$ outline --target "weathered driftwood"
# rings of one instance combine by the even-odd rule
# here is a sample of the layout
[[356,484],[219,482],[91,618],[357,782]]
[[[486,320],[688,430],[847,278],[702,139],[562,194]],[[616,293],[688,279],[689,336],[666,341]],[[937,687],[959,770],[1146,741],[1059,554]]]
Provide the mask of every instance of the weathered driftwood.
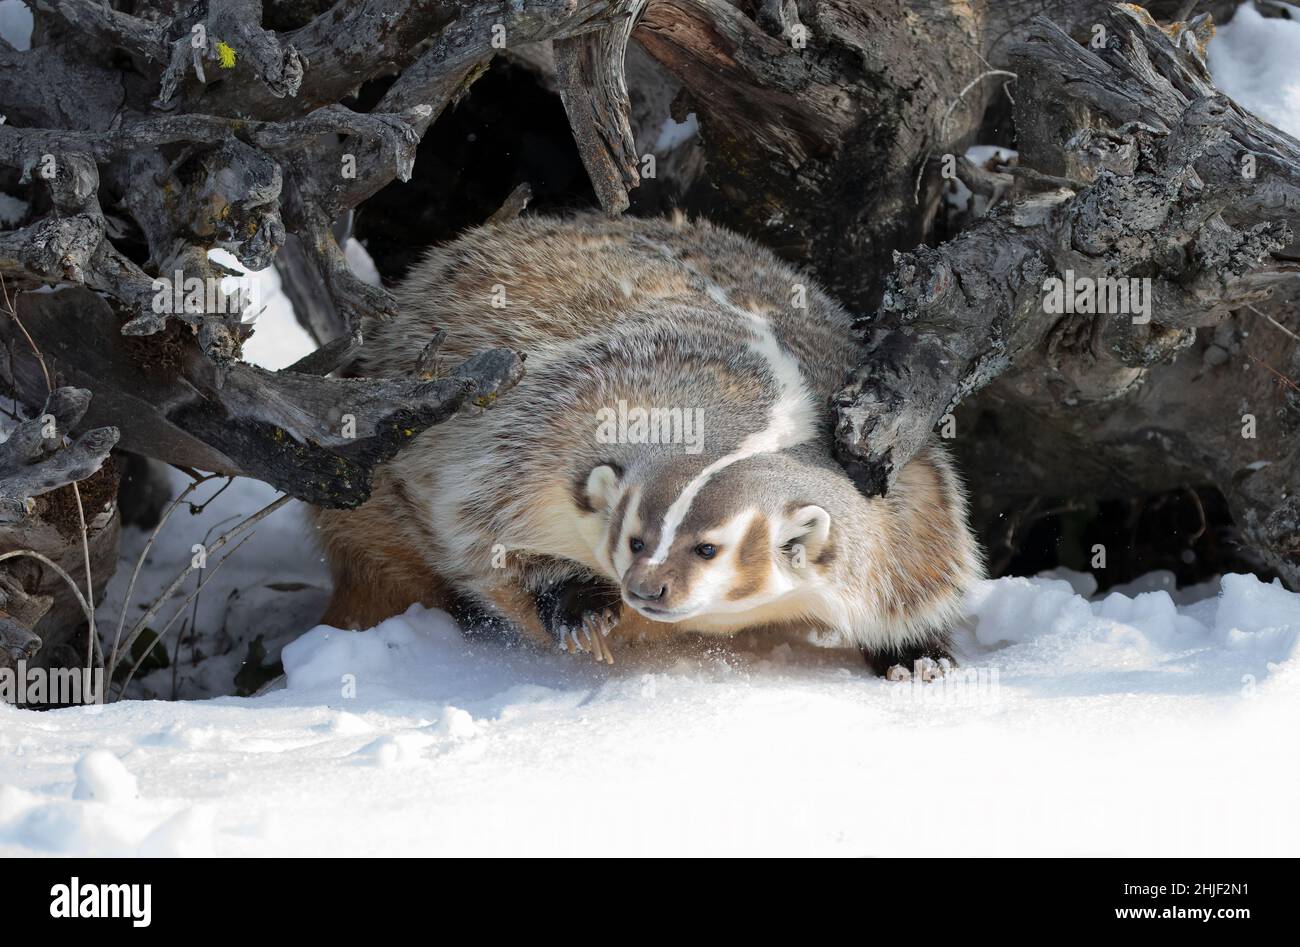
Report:
[[[86,612],[79,599],[87,597],[86,560],[88,555],[93,583],[93,599],[97,602],[117,565],[120,525],[115,498],[118,484],[116,471],[110,463],[79,485],[76,493],[70,485],[41,495],[33,512],[21,521],[0,524],[0,552],[11,555],[21,550],[35,552],[49,562],[23,554],[0,561],[0,651],[0,667],[9,666],[21,659],[37,667],[87,667]],[[84,546],[77,503],[79,493],[86,524]]]
[[[76,288],[37,296],[25,294],[18,299],[18,315],[52,369],[71,382],[96,384],[96,395],[84,419],[90,425],[112,417],[130,420],[122,425],[121,447],[188,467],[261,479],[301,499],[328,506],[355,506],[368,498],[372,471],[422,431],[462,409],[488,405],[523,375],[517,355],[500,348],[477,355],[434,382],[414,377],[375,379],[325,378],[317,374],[338,350],[319,351],[302,370],[273,372],[239,362],[219,366],[206,357],[189,331],[169,330],[165,338],[138,340],[120,335],[120,319],[98,295]],[[0,322],[0,337],[15,353],[0,369],[0,376],[27,398],[44,382],[39,365],[18,346],[11,321]]]
[[66,435],[81,422],[91,401],[89,390],[65,387],[57,389],[46,398],[39,415],[17,423],[5,441],[0,443],[0,523],[11,523],[31,515],[35,505],[35,497],[91,476],[101,468],[119,437],[118,429],[110,426],[89,430],[65,446],[63,442]]
[[[590,92],[571,81],[565,97],[593,170],[616,157],[627,181],[636,182],[629,135],[605,137],[608,122],[627,131],[620,56],[640,3],[599,0],[540,0],[528,3],[340,3],[290,30],[267,29],[262,20],[292,18],[299,12],[247,0],[227,0],[177,11],[170,3],[136,3],[128,13],[85,0],[49,0],[36,5],[42,41],[34,51],[3,50],[3,76],[23,72],[25,85],[45,86],[44,96],[0,94],[0,164],[33,186],[31,219],[0,235],[0,274],[21,285],[79,283],[116,301],[126,315],[119,332],[142,339],[138,347],[108,338],[119,330],[103,305],[81,296],[75,316],[64,294],[21,294],[21,306],[67,376],[80,378],[99,394],[95,417],[116,417],[125,406],[142,407],[131,371],[179,361],[180,378],[152,384],[148,408],[120,415],[125,446],[196,467],[263,477],[299,497],[328,505],[352,505],[365,499],[372,469],[418,431],[447,417],[469,399],[490,400],[516,380],[520,364],[506,353],[488,353],[435,383],[322,378],[346,364],[364,318],[394,313],[390,295],[355,276],[343,253],[351,210],[389,182],[408,178],[419,138],[489,59],[508,46],[553,40],[563,45],[575,75],[597,82]],[[215,284],[230,272],[208,258],[211,249],[229,250],[247,269],[263,269],[280,255],[285,286],[322,350],[282,374],[265,373],[237,361],[248,329],[237,306],[159,307],[157,278]],[[361,113],[339,103],[363,82],[397,74],[374,108]],[[86,62],[86,42],[125,53],[138,76]],[[63,108],[88,83],[112,90],[91,109]],[[336,422],[340,413],[355,417],[356,437],[345,441]],[[16,389],[30,399],[35,384],[29,367]],[[102,342],[99,352],[85,351],[88,337]],[[197,347],[175,334],[187,326]],[[57,314],[73,322],[56,330]]]
[[[101,570],[97,584],[101,590],[112,572],[117,549],[116,469],[104,466],[119,436],[115,427],[94,428],[73,439],[67,433],[82,422],[92,398],[86,389],[62,387],[49,394],[34,417],[17,422],[0,448],[0,554],[23,550],[43,556],[84,588],[86,557]],[[0,562],[0,667],[12,667],[19,661],[33,661],[44,643],[51,645],[41,659],[60,663],[84,649],[85,638],[75,636],[85,617],[63,577],[33,556],[25,555]],[[72,487],[80,481],[85,489]]]
[[638,161],[628,116],[630,106],[624,68],[626,51],[634,26],[649,0],[632,0],[623,4],[623,22],[595,32],[555,39],[553,43],[557,84],[585,165],[602,206],[611,214],[620,213],[628,207],[627,190],[639,184]]
[[0,613],[0,663],[0,667],[11,666],[34,657],[41,647],[42,642],[40,638],[24,626]]
[[[49,482],[79,476],[92,466],[96,469],[74,486],[70,481],[27,498],[21,516],[0,519],[0,642],[0,667],[11,667],[21,660],[32,666],[67,667],[86,666],[86,610],[82,603],[88,595],[97,600],[117,564],[119,525],[116,502],[118,483],[116,467],[101,456],[85,466],[71,465],[34,486],[39,489]],[[89,559],[94,592],[87,591],[86,568]],[[12,480],[32,484],[23,471]]]
[[[860,323],[872,351],[836,401],[837,441],[842,459],[867,490],[879,491],[942,417],[976,390],[1005,374],[1002,399],[1058,415],[1057,428],[1073,431],[1071,441],[1102,464],[1069,458],[1114,488],[1116,476],[1154,490],[1170,478],[1146,475],[1148,466],[1175,469],[1180,482],[1215,482],[1229,498],[1254,546],[1291,582],[1300,581],[1300,510],[1291,478],[1300,465],[1295,398],[1247,362],[1200,384],[1210,403],[1171,417],[1167,401],[1152,413],[1150,378],[1196,341],[1198,329],[1220,325],[1247,306],[1264,302],[1272,288],[1294,282],[1297,265],[1284,255],[1300,225],[1300,142],[1260,122],[1215,91],[1205,68],[1194,28],[1166,33],[1137,8],[1115,7],[1101,20],[1109,39],[1100,50],[1082,46],[1049,21],[1038,20],[1015,56],[1022,157],[1029,166],[1070,183],[1023,196],[944,245],[901,255],[878,313]],[[1127,311],[1052,315],[1045,311],[1045,280],[1071,273],[1077,278],[1146,278],[1150,288],[1150,319]],[[1295,341],[1278,332],[1267,349],[1283,378],[1296,367]],[[1034,103],[1059,102],[1073,120],[1067,137]],[[1251,437],[1247,415],[1260,416],[1261,433]],[[1109,438],[1087,448],[1104,420]]]

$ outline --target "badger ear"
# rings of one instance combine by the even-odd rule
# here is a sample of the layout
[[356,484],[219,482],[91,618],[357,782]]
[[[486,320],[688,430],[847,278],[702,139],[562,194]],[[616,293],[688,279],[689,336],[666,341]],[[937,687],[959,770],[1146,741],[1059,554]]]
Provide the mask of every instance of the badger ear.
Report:
[[593,510],[600,511],[611,509],[617,501],[620,490],[620,470],[614,466],[606,464],[594,468],[588,476],[585,486],[587,501]]
[[807,505],[796,509],[786,515],[778,528],[777,537],[779,546],[791,556],[796,566],[817,558],[829,539],[831,520],[829,515],[821,506]]

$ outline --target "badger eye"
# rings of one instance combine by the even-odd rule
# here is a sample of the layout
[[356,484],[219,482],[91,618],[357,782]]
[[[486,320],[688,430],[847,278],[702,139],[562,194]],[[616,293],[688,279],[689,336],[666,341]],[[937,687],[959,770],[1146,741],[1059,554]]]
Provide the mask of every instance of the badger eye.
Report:
[[697,555],[706,560],[714,558],[717,551],[715,545],[704,543],[696,546],[694,550]]
[[636,554],[642,551],[644,547],[643,541],[639,538],[630,538],[629,547],[632,553]]

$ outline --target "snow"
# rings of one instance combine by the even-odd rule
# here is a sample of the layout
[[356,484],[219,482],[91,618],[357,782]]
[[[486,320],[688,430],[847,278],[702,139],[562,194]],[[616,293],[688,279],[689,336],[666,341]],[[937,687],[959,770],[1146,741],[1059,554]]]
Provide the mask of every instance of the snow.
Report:
[[4,193],[0,193],[0,227],[10,228],[16,226],[23,218],[27,212],[28,208],[27,202]]
[[695,138],[698,134],[698,119],[695,113],[691,112],[686,117],[685,121],[679,123],[670,116],[666,117],[659,131],[651,150],[658,154],[663,154]]
[[78,761],[74,769],[76,780],[72,793],[73,800],[95,800],[107,803],[121,802],[138,796],[138,782],[117,757],[105,750],[96,750],[88,753]]
[[381,276],[372,258],[363,244],[354,237],[349,237],[344,246],[345,258],[351,272],[367,284],[378,288],[382,285]]
[[1220,28],[1208,47],[1208,62],[1218,88],[1259,117],[1294,136],[1300,137],[1300,71],[1295,67],[1300,55],[1300,8],[1288,7],[1293,19],[1264,18],[1253,4],[1238,7],[1231,21]]
[[[130,690],[133,697],[192,698],[236,693],[235,681],[251,652],[264,651],[263,666],[273,665],[282,646],[316,622],[323,610],[330,590],[328,572],[301,504],[295,501],[269,515],[255,527],[251,539],[211,576],[197,600],[197,609],[190,607],[162,641],[170,660],[182,625],[199,629],[198,641],[181,647],[179,663],[138,675]],[[194,544],[206,544],[280,496],[277,490],[261,482],[240,477],[223,490],[224,478],[207,482],[189,498],[203,509],[194,516],[185,505],[177,509],[162,529],[138,578],[127,613],[128,626],[192,560]],[[131,528],[123,530],[117,569],[95,611],[101,628],[115,632],[133,569],[149,537],[149,532]],[[160,613],[168,619],[195,587],[200,577],[196,574]],[[170,477],[174,496],[190,483],[189,476],[173,470]],[[209,562],[210,570],[224,553],[216,553]]]
[[[286,367],[317,348],[314,340],[295,318],[292,303],[284,292],[278,272],[272,266],[260,271],[248,271],[229,251],[214,249],[209,252],[209,258],[251,279],[250,294],[255,302],[247,321],[253,323],[254,333],[244,346],[243,353],[246,361],[264,368],[274,370]],[[349,238],[344,245],[345,258],[352,272],[368,285],[381,286],[380,274],[365,247],[354,238]],[[234,291],[236,285],[222,286],[228,291]]]
[[[284,293],[278,272],[272,266],[260,271],[248,271],[229,250],[214,249],[208,252],[209,258],[251,280],[251,297],[255,302],[245,320],[253,324],[254,331],[243,347],[244,360],[261,367],[274,370],[288,366],[317,347],[311,337],[294,316],[292,304]],[[223,280],[223,289],[234,291],[236,285],[225,285]]]
[[1300,595],[1245,575],[1225,575],[1217,595],[1181,605],[1165,590],[1083,597],[1089,579],[1059,571],[1047,577],[989,580],[975,589],[960,640],[961,675],[937,684],[890,683],[869,675],[855,653],[796,639],[690,643],[674,649],[625,649],[612,669],[562,654],[541,654],[465,638],[445,614],[416,607],[360,635],[318,626],[284,648],[285,686],[256,697],[184,702],[139,701],[37,713],[0,706],[0,854],[671,854],[950,854],[1281,855],[1297,851],[1300,828],[1291,794],[1300,767],[1293,741],[1278,739],[1300,725]]
[[[1292,796],[1300,765],[1292,735],[1300,724],[1300,595],[1244,574],[1178,590],[1170,573],[1154,573],[1098,596],[1095,577],[1068,571],[985,582],[973,591],[958,642],[959,671],[941,683],[891,683],[868,675],[858,655],[814,641],[756,637],[619,651],[613,668],[464,637],[445,614],[416,607],[360,635],[312,625],[324,604],[329,581],[299,504],[271,515],[206,588],[195,612],[196,644],[182,648],[180,665],[146,673],[121,703],[38,713],[0,704],[0,855],[842,854],[847,855],[1294,855],[1300,848],[1300,823]],[[1210,45],[1210,63],[1223,90],[1281,128],[1300,133],[1300,25],[1242,9]],[[238,479],[210,503],[222,480],[199,489],[200,515],[178,509],[154,546],[127,612],[135,617],[202,544],[276,497],[267,485]],[[248,357],[270,369],[288,365],[313,348],[271,269],[256,275],[262,305]],[[101,626],[115,627],[130,570],[148,535],[124,529],[121,568],[99,606]],[[256,644],[266,669],[283,660],[284,682],[256,697],[229,697]],[[347,260],[364,279],[377,279],[361,245],[349,242]],[[0,0],[0,30],[8,35],[25,10],[12,0]],[[691,121],[661,130],[665,147],[696,132]],[[208,699],[168,703],[175,669],[177,694]]]
[[9,42],[18,51],[29,50],[34,23],[32,13],[23,0],[0,0],[0,37]]

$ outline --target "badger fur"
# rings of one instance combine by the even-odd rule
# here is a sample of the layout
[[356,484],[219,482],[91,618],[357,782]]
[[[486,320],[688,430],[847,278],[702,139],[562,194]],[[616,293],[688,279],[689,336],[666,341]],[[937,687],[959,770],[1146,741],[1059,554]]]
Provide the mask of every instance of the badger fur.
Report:
[[714,635],[767,627],[838,631],[882,668],[915,653],[944,651],[946,629],[983,565],[967,524],[964,490],[942,447],[930,443],[902,469],[886,497],[864,498],[831,456],[826,404],[859,354],[847,313],[804,275],[745,238],[706,223],[585,216],[568,219],[533,217],[486,225],[430,252],[397,289],[400,317],[367,325],[358,370],[367,376],[409,373],[437,330],[446,330],[441,355],[456,361],[491,347],[506,346],[526,356],[526,377],[490,411],[431,428],[377,473],[372,499],[356,510],[315,513],[336,586],[325,622],[341,627],[367,627],[416,601],[456,609],[470,624],[509,628],[538,643],[575,645],[607,660],[618,641],[685,631]]

